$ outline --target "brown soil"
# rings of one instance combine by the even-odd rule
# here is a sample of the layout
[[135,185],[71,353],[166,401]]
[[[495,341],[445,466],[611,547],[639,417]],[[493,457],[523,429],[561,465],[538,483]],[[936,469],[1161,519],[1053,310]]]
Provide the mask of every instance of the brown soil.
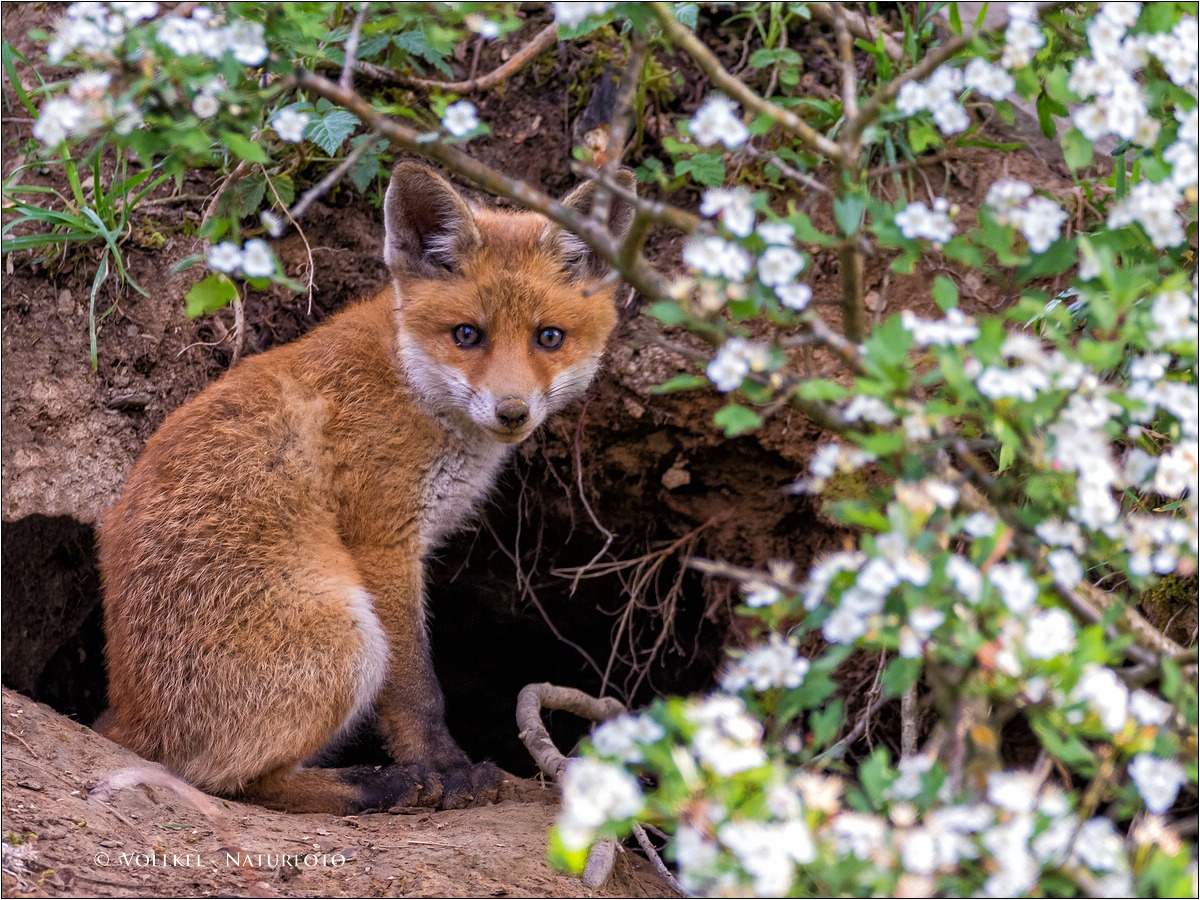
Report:
[[610,880],[602,891],[589,891],[579,880],[545,865],[545,837],[556,812],[554,791],[530,788],[527,797],[473,810],[342,817],[274,813],[249,805],[218,801],[218,820],[163,787],[132,786],[101,802],[88,792],[102,777],[139,762],[137,756],[22,695],[4,689],[2,711],[4,744],[3,791],[4,832],[3,889],[5,896],[131,897],[135,896],[520,897],[671,897],[647,862],[632,854],[619,854]]
[[[697,371],[685,352],[697,342],[639,314],[636,301],[627,304],[604,371],[586,400],[521,449],[481,524],[446,546],[431,574],[434,654],[447,697],[450,727],[468,752],[526,776],[533,770],[512,723],[516,693],[526,682],[553,681],[643,704],[657,695],[708,689],[725,645],[742,639],[728,582],[703,580],[684,564],[693,554],[757,567],[779,557],[803,566],[844,538],[809,498],[784,492],[806,463],[822,432],[801,415],[785,411],[759,433],[727,442],[710,421],[722,400],[711,392],[661,396],[650,388],[682,370]],[[87,723],[103,708],[102,640],[92,529],[115,499],[139,448],[167,414],[219,375],[231,363],[232,312],[194,322],[183,317],[183,296],[202,270],[172,271],[175,264],[203,248],[194,235],[204,202],[174,203],[165,187],[143,209],[125,248],[131,274],[151,295],[106,288],[99,310],[114,306],[99,331],[97,372],[88,363],[87,293],[97,260],[85,247],[39,263],[26,254],[9,259],[3,283],[3,654],[5,683]],[[583,885],[545,867],[545,837],[554,813],[553,799],[458,812],[348,818],[280,815],[227,803],[232,830],[223,837],[196,810],[160,788],[133,788],[102,804],[86,795],[91,782],[133,761],[130,754],[48,708],[4,691],[3,829],[18,845],[19,864],[5,857],[4,890],[46,896],[103,895],[581,896]],[[586,100],[569,89],[596,79],[613,42],[602,35],[593,42],[566,44],[501,89],[474,99],[495,133],[470,145],[481,160],[553,192],[568,190],[571,124]],[[244,353],[261,352],[305,332],[336,309],[382,285],[377,201],[342,187],[309,211],[303,225],[312,260],[313,297],[277,291],[247,298]],[[977,149],[906,176],[959,204],[969,219],[993,181],[1005,173],[1065,194],[1070,183],[1050,160],[1028,151],[1004,154]],[[891,276],[882,257],[867,266],[876,317],[905,308],[932,315],[929,286],[938,273],[956,278],[968,312],[995,311],[1013,299],[1003,288],[924,260],[914,276]],[[267,853],[343,850],[352,860],[340,868],[239,869],[225,865],[222,846]],[[200,853],[204,866],[96,866],[96,853],[146,853]],[[665,886],[625,856],[607,896],[662,896]],[[46,8],[32,3],[4,13],[4,36],[29,53],[25,31],[48,24]],[[694,71],[684,69],[685,84],[663,104],[666,124],[694,109],[707,89]],[[818,305],[835,302],[836,260],[818,251],[811,276]],[[31,124],[7,119],[3,127],[6,176],[30,137]],[[306,273],[309,250],[294,232],[275,245],[289,272]],[[650,253],[669,267],[680,257],[678,236],[654,235]],[[209,195],[219,182],[213,172],[195,171],[186,180],[181,195]],[[823,226],[831,220],[828,204],[818,195],[792,197]],[[584,727],[560,717],[552,722],[565,749]],[[351,752],[371,761],[378,744],[368,732]],[[871,659],[845,684],[870,683],[877,663]],[[645,152],[656,153],[656,115],[647,125]],[[813,357],[809,370],[838,377],[826,358]],[[574,576],[607,545],[604,564]],[[480,71],[498,62],[489,46]]]

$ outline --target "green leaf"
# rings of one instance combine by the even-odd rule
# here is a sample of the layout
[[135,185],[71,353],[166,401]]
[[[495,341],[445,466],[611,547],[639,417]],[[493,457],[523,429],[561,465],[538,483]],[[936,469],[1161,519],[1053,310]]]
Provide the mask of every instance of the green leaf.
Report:
[[694,29],[698,25],[699,8],[699,4],[694,2],[680,2],[675,4],[675,16],[678,21],[686,27]]
[[223,308],[238,296],[237,286],[224,273],[213,273],[191,287],[185,296],[186,306],[186,314],[190,319],[215,312]]
[[849,391],[845,386],[826,379],[809,379],[798,385],[795,390],[795,395],[803,400],[820,401],[841,400],[849,395]]
[[1020,281],[1025,282],[1048,275],[1058,274],[1074,267],[1077,261],[1076,245],[1073,239],[1061,238],[1053,242],[1043,253],[1034,255],[1030,263],[1020,268],[1017,273]]
[[940,309],[944,312],[957,306],[959,296],[957,287],[952,280],[940,275],[935,278],[932,288],[933,299]]
[[707,385],[710,381],[705,377],[693,374],[680,374],[669,379],[663,383],[650,388],[650,394],[666,394],[692,390]]
[[882,678],[882,685],[885,697],[898,697],[916,685],[922,668],[922,660],[900,657],[892,659],[885,668]]
[[827,745],[835,738],[841,727],[844,716],[844,706],[841,699],[836,699],[824,708],[815,712],[809,717],[808,724],[814,744],[820,747]]
[[319,145],[327,155],[333,156],[359,125],[359,119],[347,110],[335,108],[311,120],[306,127],[305,136]]
[[715,413],[713,419],[714,423],[723,429],[726,437],[733,437],[758,428],[763,424],[762,417],[752,410],[736,403],[729,403]]
[[682,176],[690,173],[693,180],[706,187],[721,187],[724,183],[726,170],[722,156],[717,153],[698,153],[689,159],[676,160],[675,171],[676,176]]
[[865,204],[862,198],[856,195],[843,195],[834,199],[833,204],[835,219],[843,235],[852,236],[857,233],[861,225]]
[[[388,145],[386,141],[374,139],[375,143],[360,156],[351,169],[350,176],[352,182],[360,193],[365,193],[379,174],[381,166],[381,155]],[[351,141],[352,148],[356,150],[365,142],[373,139],[372,135],[360,135]]]
[[875,751],[860,765],[858,774],[860,783],[875,808],[881,807],[887,789],[892,778],[889,773],[888,756],[887,751],[881,747],[877,747]]
[[233,154],[248,162],[262,164],[267,162],[268,158],[263,148],[243,135],[235,132],[226,130],[221,132],[220,138]]
[[1041,715],[1030,716],[1031,727],[1040,739],[1046,750],[1071,767],[1085,767],[1090,770],[1095,764],[1095,757],[1075,735],[1063,734]]
[[919,155],[932,147],[939,147],[942,143],[941,136],[933,125],[924,117],[914,117],[909,120],[907,129],[909,145],[914,153]]
[[1072,170],[1076,171],[1090,165],[1094,150],[1093,143],[1089,140],[1076,128],[1071,128],[1063,137],[1061,142],[1065,160]]
[[685,311],[673,302],[662,301],[651,304],[647,311],[665,325],[676,325],[685,322],[688,317]]

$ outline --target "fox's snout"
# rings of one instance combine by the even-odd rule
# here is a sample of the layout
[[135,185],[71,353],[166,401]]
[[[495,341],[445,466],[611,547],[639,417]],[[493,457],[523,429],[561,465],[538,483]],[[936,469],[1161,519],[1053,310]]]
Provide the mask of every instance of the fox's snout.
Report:
[[528,423],[530,416],[530,410],[528,405],[524,400],[513,397],[509,397],[502,400],[495,405],[495,417],[500,427],[516,432]]

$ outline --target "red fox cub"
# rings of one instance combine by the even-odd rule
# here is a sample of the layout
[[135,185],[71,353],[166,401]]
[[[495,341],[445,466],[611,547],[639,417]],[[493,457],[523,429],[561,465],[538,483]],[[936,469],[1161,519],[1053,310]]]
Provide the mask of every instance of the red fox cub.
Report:
[[[489,762],[473,765],[446,729],[443,696],[431,665],[423,582],[424,560],[442,539],[476,513],[512,447],[589,386],[617,317],[605,269],[580,241],[537,214],[471,208],[446,180],[420,164],[398,164],[385,197],[385,257],[392,283],[376,297],[349,308],[292,344],[246,360],[171,416],[149,442],[100,532],[110,709],[101,727],[110,737],[209,792],[287,811],[345,814],[400,805],[464,806],[496,800],[503,773]],[[304,767],[374,711],[394,766],[327,769]],[[609,225],[619,237],[631,225],[631,206],[614,197]],[[589,181],[562,201],[584,211],[590,208],[595,185]],[[634,190],[632,174],[621,172],[622,186]]]

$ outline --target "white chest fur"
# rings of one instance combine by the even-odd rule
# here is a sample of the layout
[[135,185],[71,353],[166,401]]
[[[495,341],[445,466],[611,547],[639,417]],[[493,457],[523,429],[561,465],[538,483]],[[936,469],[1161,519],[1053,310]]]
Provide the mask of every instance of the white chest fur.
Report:
[[492,488],[499,471],[513,447],[485,439],[471,442],[452,435],[430,469],[422,487],[421,543],[423,552],[430,551],[480,512],[482,505]]

